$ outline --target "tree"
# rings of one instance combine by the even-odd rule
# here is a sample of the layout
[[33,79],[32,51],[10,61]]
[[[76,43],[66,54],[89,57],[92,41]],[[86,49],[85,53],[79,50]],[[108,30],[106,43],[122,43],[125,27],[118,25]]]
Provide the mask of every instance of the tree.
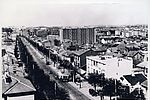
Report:
[[128,90],[127,87],[123,86],[120,81],[119,81],[115,79],[108,78],[107,80],[106,78],[104,84],[106,85],[103,85],[103,91],[104,95],[110,96],[110,100],[111,100],[111,97],[114,96],[120,95],[120,96],[124,95],[129,92],[129,88]]
[[11,34],[12,32],[14,31],[10,28],[8,29]]
[[31,34],[30,30],[27,30],[28,35],[30,36]]
[[61,44],[60,40],[54,39],[54,45],[56,46],[60,46]]
[[37,29],[35,29],[33,30],[34,34],[32,35],[36,35],[37,31]]
[[103,90],[104,89],[100,90],[97,91],[99,96],[101,97],[101,100],[103,100],[104,94],[103,95]]
[[138,100],[145,100],[145,97],[142,89],[136,88],[132,93],[131,91],[130,97],[131,99]]
[[2,57],[7,53],[5,49],[2,49]]
[[2,28],[2,32],[5,32],[5,28]]
[[117,94],[118,94],[120,99],[128,99],[129,97],[129,86],[121,85],[119,86],[118,86],[117,90]]
[[55,65],[58,60],[57,58],[59,57],[55,54],[50,54],[50,57],[53,62],[54,62],[54,67]]
[[[89,75],[88,82],[93,85],[94,85],[95,92],[101,97],[101,100],[102,100],[104,95],[103,94],[103,89],[105,82],[105,78],[104,73],[99,74],[97,73],[92,73],[90,74]],[[102,88],[98,90],[96,88],[98,86]]]
[[13,30],[10,28],[2,28],[2,32],[6,32],[7,33],[6,37],[7,35],[7,39],[9,35],[10,36],[12,34]]
[[96,87],[99,83],[99,75],[94,73],[90,73],[92,74],[89,74],[88,81],[90,84],[94,85],[94,88],[96,92]]
[[69,68],[70,66],[70,62],[67,60],[63,60],[61,64],[60,65],[66,69],[71,69]]
[[67,90],[61,87],[58,87],[57,90],[56,94],[57,92],[56,96],[57,94],[57,99],[62,100],[70,100],[69,94]]
[[113,79],[106,79],[105,83],[106,81],[104,88],[103,86],[104,94],[105,95],[106,95],[110,96],[110,100],[111,100],[111,98],[114,94],[115,96],[115,83]]
[[98,85],[101,87],[103,87],[105,83],[104,84],[105,80],[105,76],[104,73],[100,73],[102,74],[98,74],[99,79],[98,77],[99,83]]
[[17,45],[15,45],[14,52],[15,57],[18,58],[19,56],[18,52],[18,48]]

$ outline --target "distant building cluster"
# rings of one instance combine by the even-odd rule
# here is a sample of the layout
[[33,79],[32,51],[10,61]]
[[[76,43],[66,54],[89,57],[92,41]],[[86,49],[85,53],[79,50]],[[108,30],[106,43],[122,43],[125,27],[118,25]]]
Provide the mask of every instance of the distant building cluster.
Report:
[[72,42],[74,44],[83,45],[87,44],[100,43],[112,43],[113,40],[117,40],[117,41],[122,39],[122,38],[134,36],[138,36],[147,37],[148,35],[148,29],[147,25],[137,25],[133,26],[129,25],[130,26],[94,26],[76,27],[43,27],[45,26],[37,27],[29,27],[24,29],[25,31],[21,34],[25,34],[28,33],[28,35],[33,36],[43,37],[43,38],[50,35],[52,38],[52,36],[56,37],[57,35],[57,39],[58,39],[62,42],[68,40]]

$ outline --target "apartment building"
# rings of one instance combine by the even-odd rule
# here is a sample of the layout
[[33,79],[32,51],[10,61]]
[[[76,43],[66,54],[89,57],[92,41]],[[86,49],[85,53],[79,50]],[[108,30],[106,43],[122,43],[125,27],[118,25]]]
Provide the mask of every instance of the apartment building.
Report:
[[101,74],[99,73],[104,73],[106,78],[113,78],[118,79],[124,75],[126,75],[127,73],[127,75],[132,73],[132,68],[133,62],[132,58],[126,57],[127,58],[122,58],[106,55],[102,56],[87,56],[86,59],[86,75],[88,76],[89,73],[96,73]]
[[63,39],[68,39],[72,41],[72,42],[80,45],[91,44],[96,42],[96,36],[94,30],[94,28],[88,27],[66,27],[68,28],[63,28],[63,33],[62,31],[63,37]]

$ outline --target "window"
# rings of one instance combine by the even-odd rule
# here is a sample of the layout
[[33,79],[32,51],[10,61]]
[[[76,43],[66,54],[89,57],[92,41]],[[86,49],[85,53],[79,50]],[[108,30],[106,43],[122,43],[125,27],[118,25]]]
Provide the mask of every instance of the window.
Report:
[[97,62],[94,61],[94,67],[96,64],[95,63]]
[[98,70],[96,70],[97,75],[98,74]]
[[101,60],[105,60],[105,57],[101,57]]
[[96,62],[96,66],[98,66],[98,62]]
[[80,60],[79,56],[78,59],[79,60]]
[[95,69],[93,69],[94,74],[95,73]]
[[148,73],[148,69],[146,67],[146,73]]
[[94,61],[92,61],[92,65],[94,65]]
[[119,60],[118,58],[118,61],[122,61],[121,57]]

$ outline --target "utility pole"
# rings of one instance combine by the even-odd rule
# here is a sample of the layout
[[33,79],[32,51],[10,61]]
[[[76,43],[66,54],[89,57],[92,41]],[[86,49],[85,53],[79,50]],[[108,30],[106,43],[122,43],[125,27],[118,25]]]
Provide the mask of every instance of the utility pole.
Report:
[[56,93],[57,89],[57,85],[55,81],[54,84],[55,93],[54,94],[56,99],[57,91]]

